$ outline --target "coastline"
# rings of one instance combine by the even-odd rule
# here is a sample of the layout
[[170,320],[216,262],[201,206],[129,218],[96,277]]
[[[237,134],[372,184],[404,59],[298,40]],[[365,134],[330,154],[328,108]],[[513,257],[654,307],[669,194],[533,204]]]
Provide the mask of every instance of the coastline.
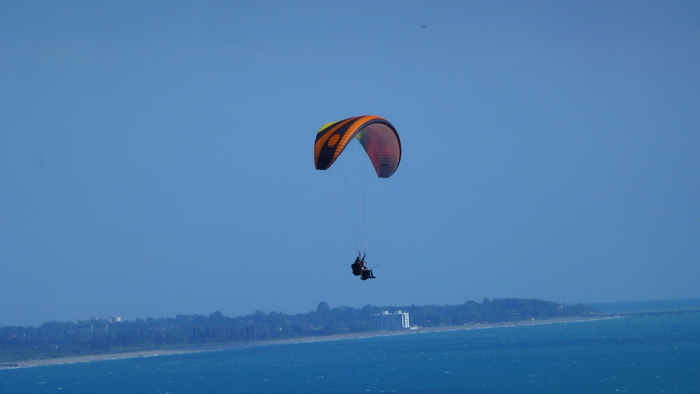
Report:
[[470,325],[430,327],[397,331],[375,331],[359,333],[343,334],[315,337],[306,337],[252,342],[223,344],[215,344],[203,346],[174,349],[158,349],[128,352],[44,359],[18,361],[16,366],[0,368],[0,370],[89,362],[157,356],[196,353],[232,349],[275,345],[317,342],[348,339],[403,335],[450,331],[457,331],[506,327],[513,327],[537,325],[582,322],[614,318],[612,317],[590,316],[592,317],[565,317],[536,320],[495,323],[479,323]]

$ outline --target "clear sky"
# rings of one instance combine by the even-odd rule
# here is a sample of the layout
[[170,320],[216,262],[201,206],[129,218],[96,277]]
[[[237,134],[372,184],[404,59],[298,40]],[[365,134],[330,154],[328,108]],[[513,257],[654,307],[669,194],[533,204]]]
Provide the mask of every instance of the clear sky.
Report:
[[[294,313],[313,311],[321,300],[335,306],[456,304],[486,298],[537,298],[567,303],[700,297],[700,3],[696,1],[348,1],[188,2],[184,1],[54,2],[0,1],[0,325],[30,325],[98,316],[120,316],[127,319],[221,312],[231,317],[256,311]],[[313,143],[318,127],[328,122],[363,114],[383,115],[397,127],[405,151],[397,174],[383,182],[368,259],[378,279],[362,282],[349,271],[357,251],[326,182],[329,173],[313,169]]]

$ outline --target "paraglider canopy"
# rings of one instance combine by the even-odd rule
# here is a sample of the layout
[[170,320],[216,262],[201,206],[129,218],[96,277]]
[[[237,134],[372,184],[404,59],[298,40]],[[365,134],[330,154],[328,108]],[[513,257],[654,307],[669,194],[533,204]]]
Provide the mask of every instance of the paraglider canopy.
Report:
[[317,135],[314,148],[315,167],[319,170],[325,170],[329,168],[352,140],[352,138],[358,139],[370,159],[379,178],[388,178],[394,174],[401,160],[401,146],[398,134],[393,126],[386,119],[376,116],[369,115],[355,117],[327,124],[321,127]]

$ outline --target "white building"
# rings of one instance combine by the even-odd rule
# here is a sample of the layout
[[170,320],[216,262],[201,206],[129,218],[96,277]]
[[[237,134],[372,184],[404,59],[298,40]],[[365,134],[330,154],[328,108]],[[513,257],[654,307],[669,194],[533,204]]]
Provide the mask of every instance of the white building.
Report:
[[403,312],[399,310],[394,313],[389,313],[388,311],[384,311],[381,313],[372,315],[372,325],[375,330],[385,330],[408,329],[410,328],[409,313]]
[[82,324],[87,323],[92,323],[105,324],[117,322],[121,322],[123,318],[119,317],[111,317],[105,318],[93,317],[89,319],[78,319],[78,323]]

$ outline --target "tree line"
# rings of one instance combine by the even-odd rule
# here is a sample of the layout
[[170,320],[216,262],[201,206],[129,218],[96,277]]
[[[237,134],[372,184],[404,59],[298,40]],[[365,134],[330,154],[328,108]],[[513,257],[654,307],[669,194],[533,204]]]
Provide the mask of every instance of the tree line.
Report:
[[326,302],[319,303],[315,311],[291,315],[278,312],[267,313],[260,311],[245,316],[227,317],[218,311],[208,315],[178,315],[173,318],[151,318],[128,321],[110,321],[103,319],[82,320],[78,322],[47,322],[38,327],[0,326],[0,363],[4,362],[154,349],[159,349],[271,340],[365,332],[372,331],[371,315],[387,311],[393,312],[399,310],[409,313],[411,325],[421,327],[452,326],[487,322],[491,323],[573,316],[589,316],[597,312],[593,307],[581,304],[567,305],[542,300],[509,298],[511,299],[485,299],[480,303],[469,301],[459,305],[404,306],[400,307],[389,306],[381,307],[367,305],[361,308],[341,307],[330,308]]

